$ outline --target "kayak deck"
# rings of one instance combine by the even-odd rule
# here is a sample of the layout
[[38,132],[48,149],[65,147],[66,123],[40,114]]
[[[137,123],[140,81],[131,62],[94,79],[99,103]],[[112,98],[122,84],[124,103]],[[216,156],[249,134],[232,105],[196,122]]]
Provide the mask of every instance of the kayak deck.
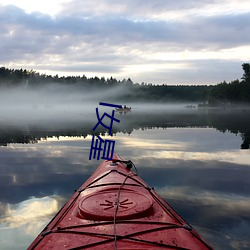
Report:
[[124,161],[115,153],[112,161],[103,161],[92,175],[75,193],[72,197],[38,236],[28,249],[122,249],[213,249],[203,241],[197,232],[186,222],[149,186],[134,172],[130,168],[134,165],[129,161]]

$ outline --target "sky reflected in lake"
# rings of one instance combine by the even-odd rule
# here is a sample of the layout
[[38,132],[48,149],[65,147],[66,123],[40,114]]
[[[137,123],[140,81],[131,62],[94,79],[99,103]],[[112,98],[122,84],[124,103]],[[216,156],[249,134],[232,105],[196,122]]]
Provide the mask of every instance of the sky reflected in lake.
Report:
[[[163,197],[183,217],[200,232],[215,249],[250,249],[250,188],[249,184],[250,178],[250,150],[240,150],[242,139],[239,133],[223,132],[209,126],[195,127],[161,127],[133,127],[131,134],[124,131],[116,132],[111,138],[116,141],[115,151],[125,159],[129,159],[133,161],[138,169],[139,175]],[[71,195],[91,174],[96,168],[100,161],[94,160],[89,161],[89,155],[92,135],[71,137],[67,135],[57,135],[40,140],[36,143],[32,144],[9,143],[7,147],[0,147],[0,189],[0,235],[1,249],[25,249]],[[111,137],[102,135],[102,139]]]

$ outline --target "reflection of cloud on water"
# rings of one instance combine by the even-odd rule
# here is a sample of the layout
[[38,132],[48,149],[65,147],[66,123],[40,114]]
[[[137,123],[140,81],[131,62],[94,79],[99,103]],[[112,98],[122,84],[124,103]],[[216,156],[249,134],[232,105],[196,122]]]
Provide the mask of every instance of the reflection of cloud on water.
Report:
[[234,149],[234,145],[236,145],[242,142],[240,136],[236,136],[228,132],[222,133],[212,128],[166,128],[152,129],[149,131],[141,129],[135,130],[133,132],[133,137],[126,137],[120,134],[116,136],[123,141],[124,145],[133,146],[140,146],[147,149],[149,147],[155,150],[168,150],[170,151],[178,149],[179,151],[202,152],[217,152],[218,150],[222,150],[226,151]]
[[243,226],[241,222],[238,226],[236,224],[233,228],[228,228],[229,230],[225,233],[205,228],[201,227],[195,225],[194,227],[205,240],[210,243],[213,242],[212,246],[216,249],[224,250],[225,249],[231,249],[235,250],[250,249],[250,242],[249,237],[240,237],[235,235],[238,235],[240,231],[241,232],[249,232],[250,230],[250,225],[243,222],[244,224]]
[[157,188],[157,193],[167,200],[169,198],[186,202],[190,204],[191,203],[198,204],[202,206],[217,206],[221,208],[221,209],[217,211],[216,216],[224,214],[226,215],[231,214],[239,215],[246,214],[248,215],[250,210],[250,198],[248,197],[232,194],[228,194],[216,192],[203,191],[199,189],[196,192],[194,189],[186,187],[164,187],[160,188]]
[[7,204],[5,212],[5,216],[0,219],[0,223],[11,228],[21,227],[25,225],[25,232],[28,234],[34,234],[33,226],[37,227],[37,223],[40,222],[41,224],[41,220],[50,217],[58,211],[59,207],[57,199],[54,197],[44,197],[42,198],[32,198],[24,201],[15,205],[11,204]]
[[[136,159],[140,159],[146,158],[150,161],[162,159],[167,160],[186,160],[184,161],[194,160],[206,162],[214,161],[238,164],[249,166],[250,159],[250,155],[248,151],[240,150],[236,150],[230,147],[235,144],[234,143],[240,139],[229,133],[223,134],[213,129],[196,128],[194,129],[189,128],[181,129],[175,128],[164,130],[152,130],[153,135],[144,131],[139,130],[134,132],[133,137],[130,137],[119,134],[116,137],[122,147],[129,150],[131,148],[135,149],[136,154],[133,155],[133,152],[130,152],[130,158]],[[224,143],[226,139],[228,143]]]
[[150,130],[150,133],[146,133],[148,132],[143,130],[133,131],[133,137],[129,137],[120,133],[118,133],[115,138],[122,142],[122,144],[126,147],[140,147],[140,148],[145,150],[146,149],[151,150],[149,149],[158,150],[178,150],[176,149],[182,150],[186,150],[188,145],[189,144],[183,143],[179,143],[178,141],[174,140],[168,139],[166,133],[162,130]]
[[171,151],[167,151],[151,152],[152,157],[168,159],[178,159],[189,160],[210,161],[219,161],[237,164],[245,165],[249,166],[250,159],[250,155],[248,151],[236,150],[232,151],[228,151],[210,152],[189,152]]
[[126,138],[126,141],[123,142],[124,145],[128,147],[131,146],[135,147],[139,147],[142,149],[156,149],[157,147],[158,151],[160,149],[167,149],[171,150],[176,149],[183,149],[185,148],[184,145],[180,145],[176,143],[172,142],[173,143],[157,143],[156,141],[146,140],[140,139],[142,140],[136,140],[133,138]]
[[[41,175],[47,173],[67,174],[78,173],[88,173],[90,164],[91,163],[88,159],[90,145],[89,141],[82,138],[75,141],[74,139],[65,142],[56,140],[54,141],[42,141],[35,145],[29,144],[24,146],[19,144],[13,144],[7,149],[4,148],[4,154],[0,153],[1,159],[0,166],[10,166],[9,168],[5,168],[2,173],[11,176],[11,180],[8,180],[9,183],[16,184],[22,184],[18,178],[18,174],[23,174],[23,171],[27,171],[26,175],[30,176],[36,174]],[[20,165],[26,166],[23,169],[22,173],[18,170]],[[30,182],[33,182],[34,178],[30,178]],[[22,178],[27,179],[24,175]]]
[[250,249],[250,213],[249,215],[250,207],[250,199],[248,196],[244,196],[232,194],[227,194],[219,192],[211,192],[198,189],[198,190],[188,187],[162,187],[155,190],[168,202],[190,223],[194,226],[197,230],[208,242],[212,242],[215,249]]
[[5,208],[0,212],[4,212],[4,215],[0,217],[0,235],[1,249],[25,249],[34,239],[38,235],[48,222],[54,215],[58,211],[61,206],[61,197],[55,196],[49,196],[41,198],[31,198],[17,204],[0,204],[0,207]]

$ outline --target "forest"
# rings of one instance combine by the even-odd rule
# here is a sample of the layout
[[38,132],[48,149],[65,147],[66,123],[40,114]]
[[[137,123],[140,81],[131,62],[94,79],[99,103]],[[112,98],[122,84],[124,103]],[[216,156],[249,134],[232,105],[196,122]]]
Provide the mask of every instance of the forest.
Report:
[[201,106],[218,106],[232,104],[250,104],[250,63],[242,63],[243,75],[241,79],[237,79],[230,82],[225,81],[214,85],[170,85],[164,84],[160,85],[156,85],[149,83],[134,83],[130,78],[121,80],[118,80],[112,77],[106,79],[103,77],[92,77],[88,78],[84,75],[80,76],[64,76],[60,77],[57,75],[54,76],[45,74],[41,74],[33,70],[19,69],[11,69],[3,67],[0,67],[0,88],[12,88],[19,87],[29,89],[34,89],[55,84],[60,85],[60,84],[79,89],[79,91],[87,92],[93,90],[101,91],[106,90],[108,91],[116,88],[120,90],[118,94],[113,96],[113,100],[127,101],[132,102],[140,101],[157,102],[175,102],[179,101],[188,102],[199,102]]

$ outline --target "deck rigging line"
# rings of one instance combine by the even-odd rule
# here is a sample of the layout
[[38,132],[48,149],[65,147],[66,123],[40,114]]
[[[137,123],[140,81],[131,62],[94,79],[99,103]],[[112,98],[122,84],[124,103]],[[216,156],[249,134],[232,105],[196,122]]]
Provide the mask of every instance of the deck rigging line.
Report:
[[[121,183],[117,192],[116,206],[114,214],[114,218],[113,222],[114,226],[114,249],[117,250],[117,238],[116,225],[117,215],[119,207],[120,201],[120,196],[121,190],[124,186],[128,178],[133,176],[136,175],[137,175],[137,169],[135,168],[136,169],[136,173],[132,172],[133,171],[129,172],[128,172],[127,176],[124,179],[123,183]],[[136,167],[135,166],[135,165],[131,162],[133,161],[129,161],[130,165],[132,163],[132,166]],[[126,167],[128,166],[127,164]],[[120,160],[119,162],[121,162]],[[122,162],[124,162],[123,160]],[[117,163],[117,160],[116,161]]]

